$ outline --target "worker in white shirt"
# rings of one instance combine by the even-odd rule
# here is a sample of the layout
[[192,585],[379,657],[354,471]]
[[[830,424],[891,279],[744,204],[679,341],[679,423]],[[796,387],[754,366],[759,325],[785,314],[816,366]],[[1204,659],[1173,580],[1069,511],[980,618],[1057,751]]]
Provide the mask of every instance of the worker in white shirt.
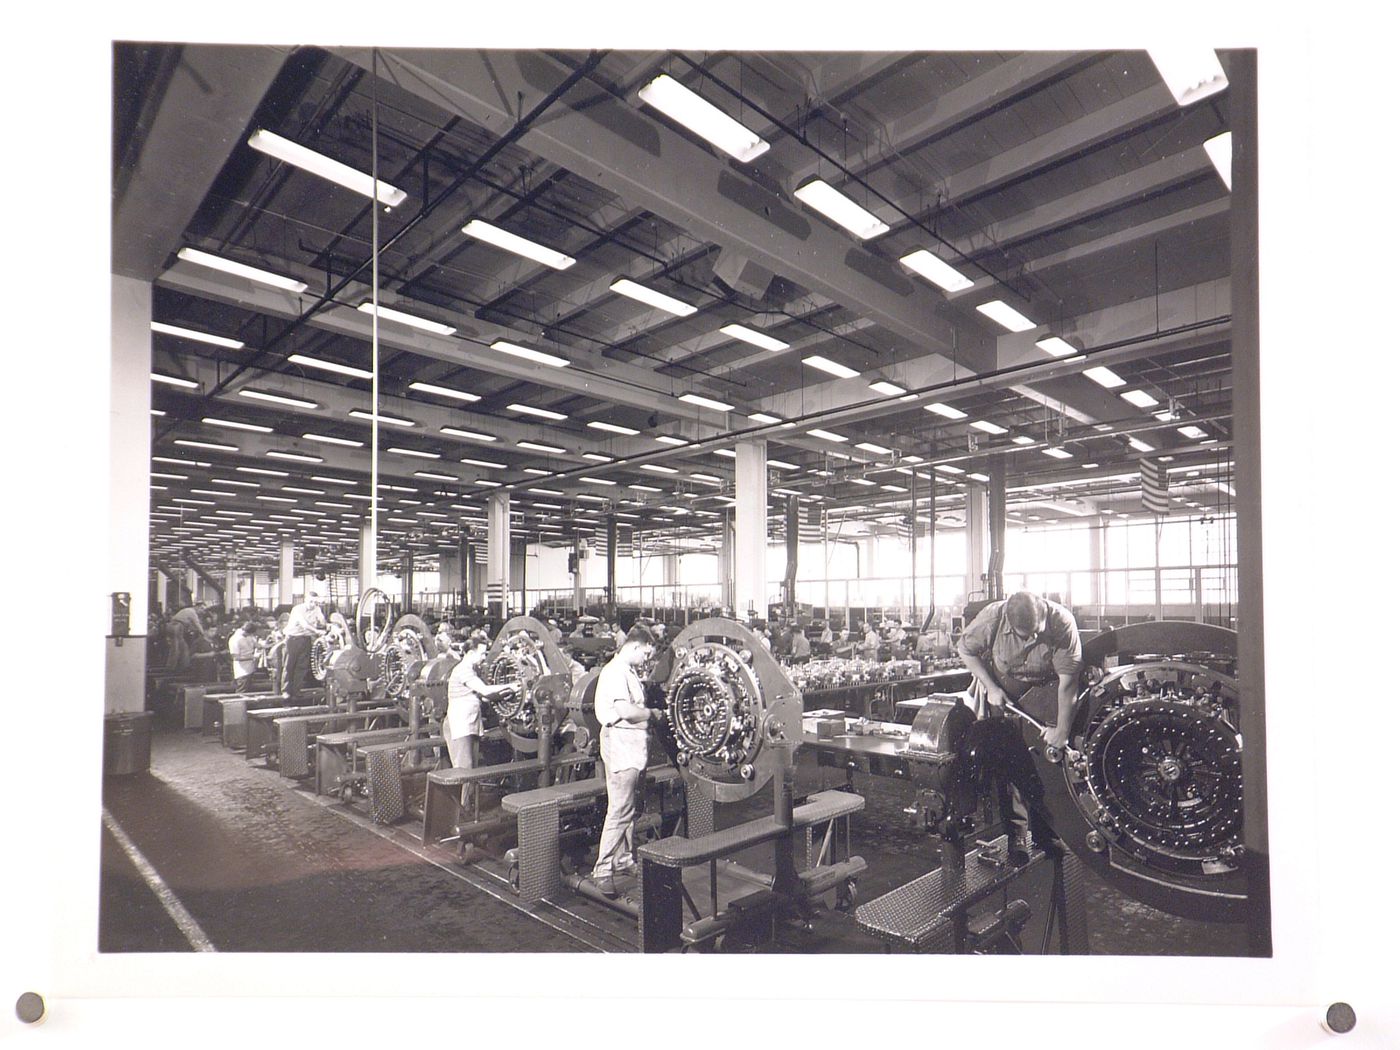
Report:
[[476,768],[480,763],[480,738],[482,734],[481,700],[502,694],[513,687],[506,685],[487,685],[479,674],[490,641],[485,632],[477,630],[470,633],[466,643],[466,652],[450,673],[447,688],[448,702],[443,731],[452,765],[456,768]]
[[256,621],[249,620],[238,628],[229,638],[228,647],[232,659],[235,691],[239,693],[247,692],[257,667],[260,637],[265,630],[264,626]]
[[592,876],[600,891],[610,898],[618,896],[617,875],[631,875],[637,864],[633,855],[635,821],[642,775],[648,760],[648,724],[662,714],[645,706],[645,689],[638,672],[654,655],[655,636],[647,627],[636,625],[625,637],[622,646],[600,672],[595,689],[594,710],[602,729],[600,751],[606,775],[608,806],[600,841],[599,852]]
[[559,627],[556,619],[550,618],[547,624],[549,636],[556,644],[560,644],[563,639],[563,634]]
[[302,681],[310,670],[310,652],[315,638],[327,629],[327,623],[321,608],[323,597],[317,590],[308,591],[304,601],[291,609],[285,633],[286,645],[286,656],[284,689],[287,696],[294,703],[299,699]]

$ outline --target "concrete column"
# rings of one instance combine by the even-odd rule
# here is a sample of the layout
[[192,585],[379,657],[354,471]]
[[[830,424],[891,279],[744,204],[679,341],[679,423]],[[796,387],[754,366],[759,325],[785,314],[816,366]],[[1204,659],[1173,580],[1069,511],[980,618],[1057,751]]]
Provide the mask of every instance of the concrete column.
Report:
[[1099,514],[1090,530],[1090,592],[1088,598],[1090,604],[1099,607],[1098,612],[1102,615],[1102,604],[1105,592],[1102,576],[1104,565],[1104,554],[1106,543],[1106,532],[1109,520],[1105,515]]
[[767,448],[765,439],[740,441],[736,447],[735,473],[736,485],[735,530],[735,616],[743,621],[753,614],[764,619],[767,614]]
[[368,519],[360,522],[358,534],[357,567],[357,577],[358,593],[356,601],[376,585],[377,559],[373,550],[375,538]]
[[487,510],[487,557],[486,578],[487,600],[491,613],[505,617],[509,614],[510,602],[510,499],[508,493],[493,493],[489,496]]
[[606,520],[606,571],[608,600],[615,607],[617,603],[617,593],[616,589],[617,581],[617,522],[615,516],[609,515]]
[[[104,706],[107,713],[138,711],[144,709],[145,643],[148,607],[150,459],[151,437],[150,394],[152,294],[150,282],[113,275],[111,287],[111,403],[109,409],[109,484],[107,524],[108,559],[104,590],[108,593],[124,592],[130,595],[130,638],[106,640]],[[110,597],[96,598],[110,610]]]
[[203,587],[198,575],[193,569],[187,569],[185,583],[192,603],[198,603],[203,601]]
[[277,605],[290,605],[293,600],[294,548],[293,540],[287,536],[280,541],[277,598]]
[[1000,599],[1005,596],[1004,575],[1006,515],[1005,491],[1006,475],[1006,462],[1004,456],[994,456],[988,469],[989,481],[987,487],[989,554],[987,593],[990,598]]
[[965,590],[965,598],[970,598],[974,593],[985,592],[985,586],[981,578],[986,569],[988,552],[987,501],[986,489],[980,483],[968,482],[966,486],[966,515],[967,555]]
[[235,566],[231,563],[226,566],[224,585],[224,610],[231,612],[239,608],[238,593],[238,576]]
[[[158,568],[155,572],[156,582],[157,605],[165,606],[167,602],[166,596],[169,580]],[[175,610],[165,610],[172,613]]]

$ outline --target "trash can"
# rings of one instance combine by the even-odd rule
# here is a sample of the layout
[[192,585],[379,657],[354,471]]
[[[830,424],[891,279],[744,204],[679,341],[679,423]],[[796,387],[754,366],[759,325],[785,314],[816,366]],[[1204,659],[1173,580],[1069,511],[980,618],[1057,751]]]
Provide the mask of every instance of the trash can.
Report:
[[104,775],[125,775],[148,771],[150,763],[150,752],[152,712],[135,712],[110,714],[105,717],[104,752]]

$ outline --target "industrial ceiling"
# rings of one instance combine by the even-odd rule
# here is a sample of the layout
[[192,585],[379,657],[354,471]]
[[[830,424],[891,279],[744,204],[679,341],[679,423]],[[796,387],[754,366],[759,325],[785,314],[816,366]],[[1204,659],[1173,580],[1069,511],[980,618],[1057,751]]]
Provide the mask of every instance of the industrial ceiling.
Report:
[[[369,503],[374,243],[378,253],[380,559],[413,545],[429,552],[484,524],[487,494],[509,489],[518,527],[528,538],[568,543],[613,513],[650,543],[712,542],[733,489],[733,446],[741,435],[767,438],[774,517],[791,494],[847,536],[928,525],[930,496],[940,523],[960,522],[965,484],[1004,464],[1011,522],[1140,512],[1138,458],[1165,458],[1179,508],[1226,508],[1231,497],[1230,191],[1204,145],[1228,131],[1229,89],[1180,105],[1147,52],[879,53],[383,50],[117,44],[114,68],[114,271],[153,280],[152,557],[274,565],[280,535],[352,557]],[[737,160],[645,97],[662,76],[767,144]],[[387,183],[403,197],[390,208],[253,146],[283,139]],[[485,238],[498,229],[574,261],[534,262]],[[814,204],[813,185],[859,206],[854,233]],[[957,272],[953,291],[916,272],[920,248]],[[292,280],[290,289],[209,265],[210,257]],[[998,299],[1032,326],[1015,332],[979,308]],[[616,290],[621,278],[677,301],[658,308]],[[436,327],[409,326],[389,309]]]

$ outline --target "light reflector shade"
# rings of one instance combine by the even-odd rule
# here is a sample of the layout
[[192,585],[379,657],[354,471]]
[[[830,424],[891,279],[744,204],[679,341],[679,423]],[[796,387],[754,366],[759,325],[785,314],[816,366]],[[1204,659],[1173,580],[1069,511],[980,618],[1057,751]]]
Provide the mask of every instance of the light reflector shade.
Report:
[[481,400],[479,395],[467,392],[444,387],[429,383],[413,382],[409,384],[409,389],[471,403]]
[[967,413],[948,405],[938,402],[924,406],[926,410],[946,418],[953,420],[959,420],[967,418]]
[[813,178],[800,186],[793,192],[796,198],[829,218],[862,240],[887,233],[890,227],[872,213],[820,178]]
[[1231,187],[1232,134],[1227,131],[1203,142],[1203,146],[1225,185],[1228,191]]
[[1054,357],[1070,357],[1080,353],[1073,346],[1058,336],[1052,336],[1036,341],[1036,346]]
[[1083,374],[1097,384],[1109,389],[1127,385],[1126,381],[1110,369],[1104,366],[1099,366],[1085,370]]
[[574,258],[478,219],[473,219],[461,230],[464,234],[557,270],[567,269],[576,262]]
[[369,175],[324,155],[264,129],[257,129],[248,140],[249,146],[277,159],[293,165],[393,208],[408,198],[405,192],[380,179],[376,188],[374,179]]
[[[457,328],[380,305],[377,312],[381,319],[391,321],[435,334],[446,336],[454,334]],[[359,312],[374,315],[376,311],[373,302],[367,301],[357,307]]]
[[161,322],[152,321],[149,328],[155,332],[206,343],[229,349],[242,349],[246,345],[242,341],[199,331],[189,329]]
[[624,277],[613,282],[610,286],[611,290],[645,304],[677,316],[688,316],[697,312],[697,308],[681,300],[652,289]]
[[286,277],[227,259],[194,248],[184,247],[177,254],[180,259],[198,265],[224,272],[276,288],[297,293],[304,292],[308,287],[305,282]]
[[668,75],[662,73],[641,89],[639,95],[643,101],[741,162],[753,161],[769,149],[769,143],[738,121]]
[[904,256],[899,260],[903,265],[946,291],[955,292],[972,287],[973,282],[944,261],[925,249],[919,249]]
[[692,393],[688,393],[679,396],[678,400],[720,412],[728,412],[733,410],[733,405]]
[[491,349],[529,361],[554,367],[564,367],[569,364],[568,359],[501,340],[497,340],[491,344]]
[[1012,332],[1020,332],[1029,330],[1036,327],[1035,323],[1001,300],[994,300],[978,305],[977,310]]
[[1229,84],[1220,62],[1213,49],[1206,47],[1149,48],[1148,54],[1179,106],[1186,106],[1225,89]]
[[857,377],[860,373],[854,369],[819,355],[812,355],[804,358],[804,363],[819,370],[839,378],[848,379]]
[[373,379],[373,373],[368,370],[310,357],[299,354],[291,354],[287,359],[289,363],[356,378]]
[[732,323],[721,327],[720,332],[763,349],[774,352],[788,349],[790,344],[764,333],[737,323]]

